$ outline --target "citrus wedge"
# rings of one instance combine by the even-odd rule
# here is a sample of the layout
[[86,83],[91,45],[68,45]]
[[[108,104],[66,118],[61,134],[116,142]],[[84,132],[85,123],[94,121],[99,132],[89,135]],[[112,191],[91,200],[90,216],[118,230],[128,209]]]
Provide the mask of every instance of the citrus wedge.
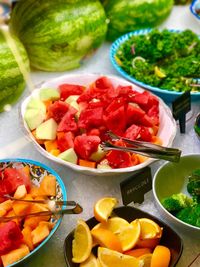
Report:
[[74,233],[74,238],[72,244],[72,254],[73,256],[72,261],[75,263],[80,263],[85,261],[90,255],[92,247],[92,236],[90,230],[88,226],[84,221],[80,219],[77,223],[77,226]]
[[100,247],[98,249],[98,258],[102,267],[139,267],[141,266],[138,259],[131,256],[125,255],[120,253],[106,248]]
[[109,219],[108,218],[107,222],[101,223],[97,223],[99,224],[95,225],[93,229],[102,228],[106,229],[114,233],[115,234],[117,234],[121,232],[122,230],[123,229],[129,226],[129,224],[125,219],[118,217],[113,217]]
[[98,262],[96,257],[91,253],[88,259],[85,261],[81,263],[80,262],[80,267],[99,267],[99,262]]
[[152,220],[147,218],[140,218],[139,220],[141,228],[141,232],[140,239],[145,240],[143,239],[148,239],[161,237],[162,233],[162,230],[160,226]]
[[116,198],[108,197],[104,197],[106,198],[101,198],[101,199],[97,201],[94,207],[94,215],[97,221],[101,222],[105,222],[107,221],[109,216],[111,215],[112,211],[117,204],[118,202]]
[[138,248],[147,248],[154,249],[159,243],[160,242],[160,238],[154,238],[150,239],[143,239],[145,240],[140,239],[138,240],[137,245]]
[[149,254],[153,251],[149,248],[137,248],[135,249],[134,249],[124,252],[124,254],[139,258],[139,257],[145,255],[145,254]]
[[158,245],[154,250],[152,256],[151,264],[150,267],[168,267],[170,262],[171,254],[169,248],[168,248],[164,246]]
[[138,259],[142,266],[145,267],[151,267],[152,254],[150,253],[146,254],[145,254],[139,257]]
[[121,243],[119,239],[115,234],[110,231],[106,229],[100,228],[96,228],[98,229],[92,229],[91,231],[92,237],[93,235],[94,242],[98,243],[100,246],[104,247],[120,252],[122,252],[122,247]]
[[116,235],[118,236],[120,241],[121,241],[122,246],[122,250],[125,251],[132,249],[136,244],[139,239],[140,235],[140,233],[141,229],[140,224],[138,219],[132,222],[132,223],[128,225],[128,227],[122,229],[120,233]]

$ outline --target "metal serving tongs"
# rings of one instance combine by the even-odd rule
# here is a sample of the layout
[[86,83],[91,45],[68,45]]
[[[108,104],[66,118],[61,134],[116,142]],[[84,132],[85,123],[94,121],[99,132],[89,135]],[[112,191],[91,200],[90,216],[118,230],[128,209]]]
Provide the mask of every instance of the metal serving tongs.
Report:
[[102,143],[102,146],[103,150],[107,151],[112,150],[117,150],[127,152],[131,152],[143,155],[152,158],[162,159],[168,161],[177,162],[180,160],[181,150],[174,148],[163,147],[163,146],[153,144],[148,142],[133,140],[121,137],[109,131],[107,135],[113,139],[111,140],[123,140],[123,141],[132,146],[125,147],[112,144],[110,141],[106,141]]
[[[47,216],[61,215],[70,214],[78,214],[82,212],[84,210],[83,209],[79,204],[74,201],[66,201],[46,200],[29,200],[17,199],[13,197],[8,195],[4,195],[3,198],[21,202],[37,203],[44,204],[49,204],[49,207],[52,208],[51,210],[32,213],[21,215],[12,216],[8,217],[0,217],[0,222],[7,222],[14,219],[22,219],[25,217]],[[58,207],[67,206],[71,206],[74,207],[69,209],[67,208],[59,209],[56,207],[60,206]]]

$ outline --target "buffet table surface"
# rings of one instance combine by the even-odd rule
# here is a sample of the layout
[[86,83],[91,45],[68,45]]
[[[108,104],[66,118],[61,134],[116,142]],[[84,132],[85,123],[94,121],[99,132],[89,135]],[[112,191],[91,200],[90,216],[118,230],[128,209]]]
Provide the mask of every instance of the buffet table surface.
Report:
[[[63,248],[64,240],[70,231],[76,226],[76,222],[79,217],[85,220],[93,216],[93,206],[96,200],[104,196],[113,196],[119,199],[120,204],[122,205],[120,188],[119,183],[131,174],[125,175],[107,177],[99,176],[88,176],[77,173],[65,167],[48,160],[41,155],[30,141],[26,139],[21,128],[18,113],[21,101],[17,103],[10,111],[0,114],[0,159],[13,157],[33,159],[44,163],[52,167],[60,176],[65,184],[67,191],[68,200],[74,200],[81,204],[84,210],[82,214],[78,215],[68,215],[64,216],[61,225],[50,241],[29,259],[24,264],[20,264],[21,267],[29,266],[30,267],[61,267],[66,266],[64,258]],[[63,73],[52,73],[32,71],[31,77],[35,85],[47,80],[69,73],[92,73],[111,74],[118,75],[112,66],[109,60],[109,53],[110,43],[105,42],[96,52],[91,58],[87,59],[79,69]],[[200,110],[200,101],[192,103],[192,111],[188,115],[188,120],[186,124],[186,133],[181,135],[177,124],[177,134],[172,146],[182,148],[182,154],[195,153],[200,153],[200,142],[194,132],[193,127],[195,116]],[[189,28],[200,35],[200,24],[191,14],[188,6],[175,6],[169,18],[162,24],[161,28],[182,29]],[[187,267],[197,255],[200,251],[200,236],[192,236],[192,233],[185,233],[182,229],[174,228],[182,237],[184,245],[183,253],[176,267]],[[152,190],[145,195],[145,200],[142,205],[131,203],[131,204],[160,218],[166,220],[158,213],[152,193]],[[157,169],[165,161],[159,161],[151,165],[153,175]],[[190,266],[195,267],[200,266],[200,259]],[[27,89],[20,100],[22,101],[29,93]]]

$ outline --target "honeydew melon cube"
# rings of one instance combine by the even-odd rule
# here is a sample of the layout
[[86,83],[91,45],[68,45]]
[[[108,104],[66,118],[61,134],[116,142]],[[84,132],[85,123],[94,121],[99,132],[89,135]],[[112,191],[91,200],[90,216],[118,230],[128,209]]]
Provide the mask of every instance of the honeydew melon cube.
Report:
[[57,128],[58,126],[56,122],[53,118],[50,118],[50,119],[46,121],[39,125],[36,129],[36,137],[37,139],[46,140],[55,140],[56,138]]
[[58,90],[51,88],[43,88],[45,89],[41,89],[40,94],[40,99],[44,101],[47,100],[58,100],[60,98],[60,94]]
[[24,118],[27,124],[29,129],[32,130],[36,129],[44,120],[45,118],[45,114],[41,109],[37,109],[29,108],[31,109],[26,109],[24,116]]
[[109,165],[108,161],[109,160],[105,159],[103,160],[97,165],[97,169],[112,169]]
[[72,104],[70,103],[75,101],[76,102],[79,97],[79,95],[70,95],[65,101],[66,103],[70,104]]
[[101,145],[98,145],[98,147],[97,151],[92,153],[90,157],[90,160],[97,162],[99,162],[102,158],[103,160],[103,158],[106,154],[106,152],[102,149]]
[[77,163],[78,158],[73,148],[70,148],[65,151],[59,154],[58,157],[59,158],[68,162],[75,164]]
[[40,112],[44,112],[42,113],[46,114],[46,107],[44,103],[38,98],[31,98],[26,107],[26,109],[37,109],[42,111]]

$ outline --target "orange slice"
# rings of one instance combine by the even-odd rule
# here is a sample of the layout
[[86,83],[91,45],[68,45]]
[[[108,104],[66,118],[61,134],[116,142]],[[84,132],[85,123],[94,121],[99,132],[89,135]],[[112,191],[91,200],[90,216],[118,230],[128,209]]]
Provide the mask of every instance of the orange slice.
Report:
[[113,217],[109,219],[108,218],[107,222],[101,223],[97,223],[99,224],[95,225],[93,229],[102,228],[109,230],[115,234],[117,234],[121,232],[122,230],[123,229],[129,226],[129,224],[125,219],[118,217]]
[[134,249],[124,252],[124,254],[129,255],[134,257],[138,257],[142,256],[146,254],[150,254],[152,252],[150,248],[136,248],[138,249]]
[[97,201],[94,207],[94,215],[97,221],[101,222],[105,222],[107,221],[109,216],[111,215],[112,211],[117,204],[118,202],[116,198],[108,197],[104,197],[106,198],[101,198],[101,199]]
[[170,262],[171,254],[169,248],[168,248],[164,246],[158,245],[154,250],[152,256],[151,264],[150,267],[168,267]]
[[142,267],[151,267],[152,255],[151,253],[147,253],[149,254],[145,254],[139,257],[138,259]]
[[92,236],[90,230],[88,226],[82,219],[78,220],[76,230],[75,228],[74,238],[72,244],[72,254],[73,256],[72,261],[75,263],[80,263],[85,261],[90,255],[92,248]]
[[96,257],[91,253],[88,259],[85,261],[81,263],[80,262],[80,267],[99,267],[99,262],[98,262]]
[[160,240],[160,238],[153,238],[151,239],[147,239],[143,240],[139,239],[137,243],[137,247],[140,248],[148,248],[153,249],[159,244]]
[[94,242],[98,243],[100,246],[104,247],[120,252],[122,252],[122,246],[120,241],[118,237],[110,231],[106,229],[100,228],[96,228],[98,229],[93,229],[92,228],[91,233],[94,239]]
[[98,249],[98,258],[102,267],[137,267],[141,266],[138,259],[131,256],[125,255],[120,253],[106,248],[100,247]]
[[162,231],[161,227],[156,223],[152,220],[147,218],[140,218],[139,220],[141,227],[141,232],[140,239],[145,240],[143,239],[148,239],[161,237]]
[[136,244],[139,239],[140,235],[140,233],[141,229],[140,224],[138,219],[134,220],[129,226],[121,230],[122,231],[118,234],[116,235],[118,236],[120,241],[121,241],[122,246],[122,250],[125,251],[132,249]]

